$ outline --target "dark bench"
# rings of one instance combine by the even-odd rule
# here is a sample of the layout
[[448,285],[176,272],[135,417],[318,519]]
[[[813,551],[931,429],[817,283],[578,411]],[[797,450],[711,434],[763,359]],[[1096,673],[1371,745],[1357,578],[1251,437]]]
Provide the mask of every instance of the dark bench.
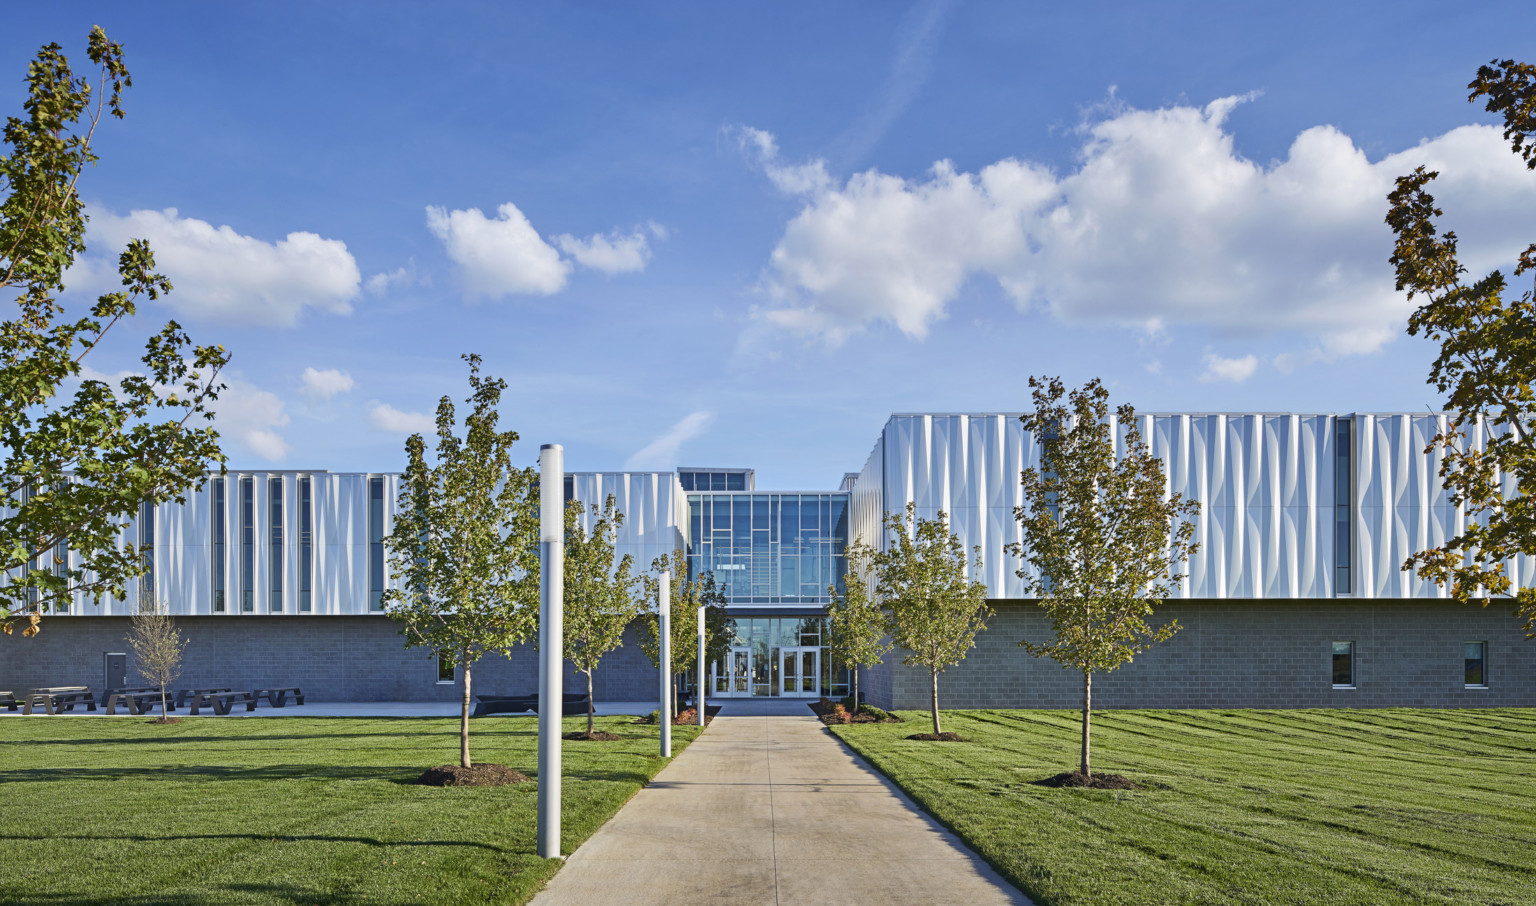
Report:
[[83,704],[92,712],[97,710],[96,700],[87,686],[72,686],[68,687],[43,687],[33,689],[27,694],[22,713],[30,715],[40,704],[50,716],[63,711],[72,712],[76,705]]
[[199,689],[182,689],[177,692],[174,701],[175,707],[184,707],[192,697],[205,697],[209,695],[220,693],[226,693],[232,690],[228,687],[212,687]]
[[235,705],[244,704],[246,712],[254,712],[258,699],[254,692],[212,692],[190,695],[190,715],[198,715],[200,707],[211,706],[216,715],[228,715]]
[[296,705],[304,705],[304,695],[299,687],[285,687],[270,689],[257,689],[252,694],[258,699],[265,696],[272,707],[277,708],[286,706],[288,697],[291,693]]
[[12,691],[4,690],[0,690],[0,704],[5,705],[8,711],[15,712],[20,708],[21,704],[16,698]]
[[[475,717],[504,713],[538,712],[539,695],[535,694],[521,696],[477,695],[478,703],[470,716]],[[567,693],[562,696],[562,715],[580,715],[588,713],[589,697],[584,693]]]
[[[161,690],[125,689],[115,691],[106,698],[106,715],[115,715],[118,706],[126,707],[130,715],[142,715],[150,712],[162,703]],[[168,711],[174,711],[177,707],[167,696],[165,700]]]

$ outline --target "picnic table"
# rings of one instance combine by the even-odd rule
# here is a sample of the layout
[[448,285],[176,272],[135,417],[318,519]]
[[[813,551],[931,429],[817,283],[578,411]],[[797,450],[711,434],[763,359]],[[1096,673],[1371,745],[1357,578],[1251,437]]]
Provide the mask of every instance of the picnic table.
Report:
[[289,694],[293,696],[295,705],[304,705],[304,696],[300,687],[283,687],[270,689],[257,689],[252,694],[257,698],[266,697],[270,705],[275,708],[285,707]]
[[21,704],[16,698],[14,692],[7,690],[0,690],[0,703],[6,706],[8,711],[14,712],[18,710]]
[[243,691],[236,692],[225,690],[225,691],[194,694],[190,699],[190,715],[197,716],[201,707],[211,706],[216,715],[228,715],[236,704],[243,704],[247,713],[255,710],[258,699],[255,693]]
[[177,708],[186,706],[189,698],[196,697],[200,698],[219,693],[226,693],[232,690],[228,687],[210,687],[212,688],[186,689],[179,690],[175,696],[174,703]]
[[[134,688],[116,690],[106,697],[106,715],[115,715],[118,705],[126,707],[131,715],[142,715],[148,713],[163,701],[160,689]],[[172,711],[176,709],[176,705],[166,697],[165,702],[168,710]]]
[[27,695],[23,708],[23,714],[30,715],[38,705],[42,706],[47,714],[53,715],[63,711],[72,711],[76,705],[83,704],[92,712],[97,710],[96,701],[88,686],[61,686],[59,687],[42,687],[31,689]]

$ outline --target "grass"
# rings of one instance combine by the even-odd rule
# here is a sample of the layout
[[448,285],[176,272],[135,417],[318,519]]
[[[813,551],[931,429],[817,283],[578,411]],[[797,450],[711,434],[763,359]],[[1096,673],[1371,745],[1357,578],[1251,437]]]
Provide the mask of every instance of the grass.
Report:
[[1127,775],[1151,788],[1133,792],[1045,788],[1032,783],[1077,766],[1080,714],[1060,711],[947,711],[944,726],[971,741],[963,743],[911,742],[902,737],[926,726],[927,712],[902,712],[908,723],[834,726],[837,734],[1042,906],[1070,904],[1384,904],[1389,903],[1536,904],[1536,710],[1394,710],[1111,711],[1094,714],[1094,769]]
[[[0,719],[0,902],[8,904],[130,904],[523,903],[541,888],[559,864],[535,855],[536,784],[491,788],[428,788],[410,782],[427,767],[458,761],[458,719],[192,718],[168,727],[122,718],[35,718]],[[562,850],[568,853],[588,837],[666,763],[658,755],[658,728],[615,717],[598,719],[600,728],[624,736],[622,743],[563,743]],[[536,718],[497,718],[474,722],[470,752],[476,761],[501,762],[537,779]],[[674,727],[674,754],[697,735],[696,728]],[[586,729],[583,717],[566,719],[566,731]]]

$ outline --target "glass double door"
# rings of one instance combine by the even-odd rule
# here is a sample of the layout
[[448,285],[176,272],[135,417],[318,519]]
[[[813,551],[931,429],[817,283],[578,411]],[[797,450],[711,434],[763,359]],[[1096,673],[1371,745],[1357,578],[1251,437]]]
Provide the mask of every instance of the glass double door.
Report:
[[780,666],[779,680],[780,684],[779,695],[787,697],[814,697],[819,694],[820,666],[821,649],[817,647],[786,647],[779,649]]
[[[814,646],[773,648],[767,655],[750,647],[735,647],[730,650],[723,665],[717,663],[712,694],[722,697],[778,696],[783,697],[815,697],[820,694],[821,661],[822,649]],[[770,664],[778,669],[770,672]]]

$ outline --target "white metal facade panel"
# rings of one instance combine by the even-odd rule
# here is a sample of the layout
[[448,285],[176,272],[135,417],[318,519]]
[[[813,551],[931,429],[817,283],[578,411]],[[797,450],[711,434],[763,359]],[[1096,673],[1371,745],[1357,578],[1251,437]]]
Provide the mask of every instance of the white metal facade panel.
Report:
[[617,556],[632,555],[635,572],[648,572],[653,561],[679,548],[686,548],[689,525],[686,496],[675,472],[590,472],[570,474],[574,497],[583,502],[582,526],[589,530],[592,523],[591,506],[601,508],[609,495],[614,496],[618,509],[626,516],[617,536],[615,551]]

